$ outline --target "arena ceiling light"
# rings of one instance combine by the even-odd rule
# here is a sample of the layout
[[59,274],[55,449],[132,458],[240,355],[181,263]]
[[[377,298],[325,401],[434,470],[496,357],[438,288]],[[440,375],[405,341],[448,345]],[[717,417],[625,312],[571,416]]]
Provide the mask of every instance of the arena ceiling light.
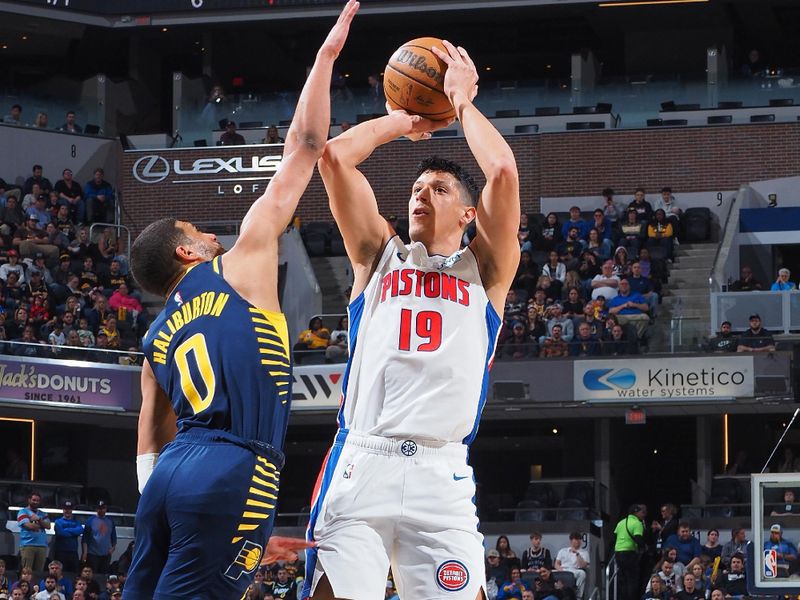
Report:
[[626,1],[612,2],[605,2],[597,4],[600,7],[624,7],[637,6],[677,4],[700,3],[706,3],[710,0],[631,0],[633,1],[625,0]]

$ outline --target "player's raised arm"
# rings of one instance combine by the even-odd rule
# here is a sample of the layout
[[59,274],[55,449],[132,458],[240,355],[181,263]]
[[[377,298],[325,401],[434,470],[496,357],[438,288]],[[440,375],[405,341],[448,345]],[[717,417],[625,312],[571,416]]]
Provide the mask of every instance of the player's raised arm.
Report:
[[142,403],[140,409],[138,424],[137,459],[137,470],[139,490],[141,492],[154,468],[158,456],[163,446],[174,439],[176,434],[176,416],[172,406],[167,396],[157,382],[149,362],[145,360],[142,370],[141,379]]
[[500,133],[472,102],[477,92],[478,73],[465,48],[457,48],[447,41],[442,41],[449,52],[445,53],[433,46],[432,51],[448,65],[444,82],[444,90],[453,105],[464,132],[468,145],[487,181],[477,208],[477,235],[471,246],[478,258],[487,293],[494,306],[502,312],[504,300],[517,268],[519,260],[519,246],[516,235],[518,230],[520,213],[519,180],[515,159],[512,150]]
[[359,124],[327,143],[319,167],[329,197],[332,213],[343,236],[348,255],[354,267],[355,277],[353,296],[361,292],[372,272],[373,264],[386,242],[394,233],[380,214],[374,193],[366,177],[356,168],[369,157],[376,148],[404,136],[409,137],[413,141],[429,138],[432,130],[447,126],[449,122],[435,122],[397,110],[386,116]]
[[330,84],[333,65],[345,43],[351,22],[359,7],[359,1],[349,0],[317,53],[315,62],[301,93],[286,141],[282,163],[263,195],[251,207],[243,221],[239,238],[235,246],[224,258],[226,277],[241,294],[248,298],[248,285],[260,285],[259,281],[253,282],[253,274],[260,266],[255,262],[262,258],[272,262],[277,255],[277,240],[291,220],[301,196],[309,183],[316,162],[322,154],[330,127]]

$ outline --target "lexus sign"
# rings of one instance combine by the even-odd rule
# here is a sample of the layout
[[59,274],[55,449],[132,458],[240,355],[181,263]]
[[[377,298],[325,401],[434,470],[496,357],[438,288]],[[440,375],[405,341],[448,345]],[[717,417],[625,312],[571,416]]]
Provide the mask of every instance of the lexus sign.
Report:
[[138,181],[144,184],[154,184],[162,182],[172,175],[170,183],[175,184],[210,183],[218,183],[271,180],[281,164],[281,155],[255,156],[248,158],[237,157],[229,158],[200,158],[190,162],[179,159],[169,160],[161,155],[146,155],[135,161],[132,168],[132,175]]

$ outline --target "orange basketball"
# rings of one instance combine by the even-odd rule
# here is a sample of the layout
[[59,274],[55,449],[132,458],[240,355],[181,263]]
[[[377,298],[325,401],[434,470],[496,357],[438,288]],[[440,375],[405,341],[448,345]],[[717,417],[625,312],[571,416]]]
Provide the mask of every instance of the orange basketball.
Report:
[[384,92],[388,103],[394,109],[402,109],[410,113],[434,120],[446,120],[455,117],[455,111],[443,91],[444,76],[448,66],[431,51],[431,47],[435,46],[446,52],[441,40],[437,38],[425,37],[412,40],[401,46],[391,57],[384,73]]

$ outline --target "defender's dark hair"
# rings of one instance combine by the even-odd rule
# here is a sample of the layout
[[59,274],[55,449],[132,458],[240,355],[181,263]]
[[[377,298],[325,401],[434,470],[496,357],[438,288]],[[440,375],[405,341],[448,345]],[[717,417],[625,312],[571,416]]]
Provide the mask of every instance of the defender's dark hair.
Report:
[[188,241],[187,237],[183,231],[177,227],[177,219],[167,217],[154,222],[145,228],[132,244],[131,251],[130,264],[133,275],[139,286],[148,292],[162,297],[166,296],[170,284],[175,281],[180,274],[183,266],[176,256],[175,251],[176,247]]
[[455,177],[466,193],[463,198],[464,202],[470,206],[477,206],[479,198],[479,190],[478,186],[474,180],[464,168],[454,162],[434,155],[421,161],[418,165],[415,177],[419,177],[423,173],[427,171],[436,171],[449,173]]

